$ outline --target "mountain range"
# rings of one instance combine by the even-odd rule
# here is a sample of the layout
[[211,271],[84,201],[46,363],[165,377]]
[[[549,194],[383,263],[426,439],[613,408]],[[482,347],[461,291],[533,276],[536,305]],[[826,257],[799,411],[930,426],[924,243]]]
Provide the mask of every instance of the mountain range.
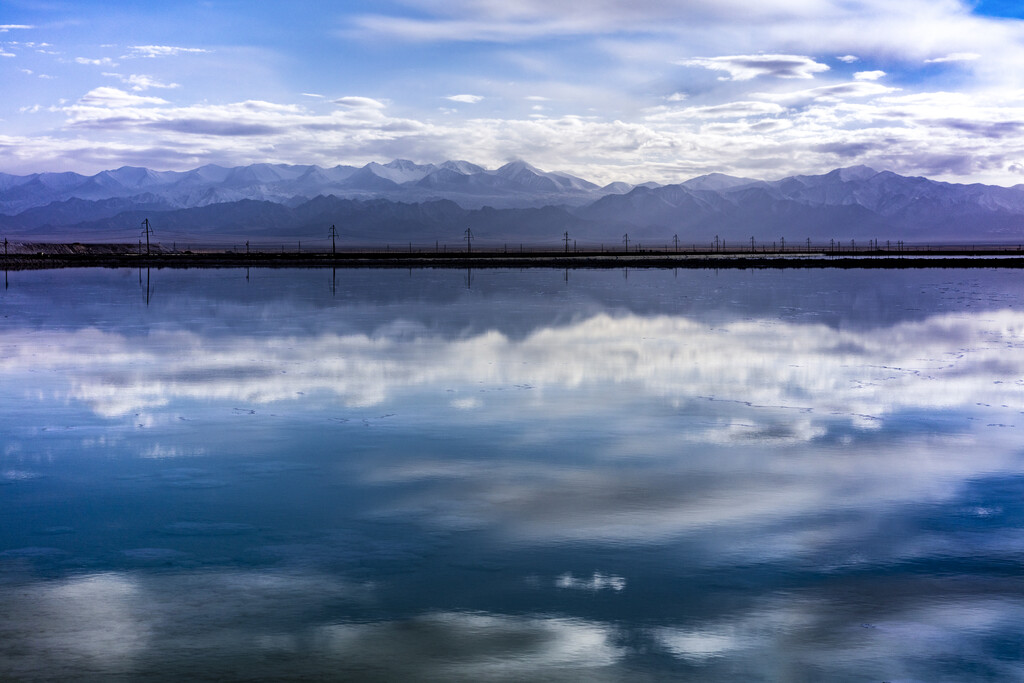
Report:
[[542,171],[520,160],[491,171],[464,160],[425,165],[397,159],[387,164],[370,163],[360,168],[260,164],[231,168],[209,165],[183,172],[124,167],[87,176],[74,173],[0,174],[0,232],[19,240],[134,241],[140,222],[148,217],[158,238],[200,241],[325,239],[329,226],[336,225],[343,242],[372,244],[416,242],[460,244],[468,227],[479,241],[498,243],[556,243],[567,233],[582,244],[620,245],[626,233],[633,244],[708,244],[716,239],[734,242],[866,240],[921,242],[1024,242],[1024,184],[1011,187],[954,184],[856,166],[817,175],[800,175],[769,182],[714,173],[671,185],[612,183],[603,187],[566,173]]

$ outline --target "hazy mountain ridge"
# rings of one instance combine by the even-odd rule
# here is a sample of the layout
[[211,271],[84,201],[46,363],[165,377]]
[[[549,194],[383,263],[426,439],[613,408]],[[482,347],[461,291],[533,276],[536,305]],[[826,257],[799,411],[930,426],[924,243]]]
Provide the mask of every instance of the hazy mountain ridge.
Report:
[[797,241],[809,238],[817,242],[854,239],[883,239],[967,241],[976,240],[1024,241],[1024,187],[1009,188],[976,184],[964,185],[941,182],[858,166],[831,171],[819,176],[794,176],[775,181],[758,181],[713,174],[678,184],[649,188],[638,187],[623,195],[604,197],[574,212],[583,218],[618,224],[622,229],[639,228],[669,230],[690,242],[722,239],[762,242],[782,240]]
[[[512,162],[492,171],[464,160],[422,165],[406,160],[396,160],[386,164],[372,162],[360,168],[340,165],[331,168],[280,164],[260,164],[231,168],[209,165],[183,172],[171,171],[158,172],[143,168],[127,166],[87,176],[71,173],[43,173],[20,176],[0,174],[0,214],[18,215],[28,210],[73,199],[94,200],[123,199],[152,194],[170,207],[182,209],[249,199],[285,203],[298,196],[310,198],[320,195],[332,195],[348,198],[382,197],[403,202],[450,199],[469,209],[487,205],[503,208],[521,208],[554,204],[586,204],[604,194],[597,185],[566,173],[541,171],[521,161]],[[608,191],[624,191],[619,187]]]
[[855,166],[819,175],[800,175],[769,182],[714,173],[673,185],[611,183],[603,188],[566,173],[541,171],[520,160],[491,171],[462,160],[426,165],[400,159],[386,164],[371,163],[361,168],[259,164],[231,169],[210,165],[183,172],[158,172],[130,166],[86,177],[68,173],[0,176],[0,206],[33,205],[13,215],[0,216],[0,227],[10,236],[107,238],[131,231],[146,217],[166,231],[202,236],[322,239],[331,223],[349,240],[370,243],[400,241],[459,243],[465,227],[491,242],[556,241],[567,231],[582,244],[619,244],[627,232],[632,242],[710,244],[715,238],[741,244],[762,244],[784,239],[789,243],[870,240],[1024,242],[1024,188],[953,184]]
[[[168,243],[173,239],[203,241],[252,240],[263,243],[280,240],[293,245],[295,240],[327,244],[329,226],[335,225],[342,243],[397,245],[413,242],[420,246],[434,243],[464,248],[464,231],[469,227],[478,238],[492,243],[504,239],[511,245],[514,239],[531,243],[555,241],[565,230],[575,231],[595,227],[557,207],[510,209],[466,209],[447,199],[410,204],[384,199],[349,199],[332,196],[320,196],[291,207],[269,201],[249,200],[184,209],[156,211],[136,209],[120,213],[116,216],[81,222],[62,231],[80,241],[135,241],[139,224],[146,218],[156,227],[156,238]],[[23,236],[35,239],[52,235],[52,228],[45,226],[22,232]]]

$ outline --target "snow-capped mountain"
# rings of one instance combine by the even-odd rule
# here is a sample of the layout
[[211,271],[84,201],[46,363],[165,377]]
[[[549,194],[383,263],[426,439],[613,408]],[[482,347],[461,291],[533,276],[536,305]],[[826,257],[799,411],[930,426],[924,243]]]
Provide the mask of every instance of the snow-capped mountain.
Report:
[[717,238],[737,242],[864,240],[1024,242],[1024,186],[1004,187],[945,183],[857,166],[818,175],[800,175],[769,182],[714,173],[671,185],[613,183],[601,187],[567,173],[542,171],[521,160],[490,170],[463,160],[426,165],[398,159],[387,164],[370,163],[360,168],[262,164],[232,168],[209,165],[183,172],[161,172],[127,166],[87,177],[71,173],[45,173],[22,176],[0,175],[0,229],[7,235],[53,236],[98,229],[117,235],[118,225],[132,225],[148,215],[167,224],[193,225],[203,234],[256,230],[282,237],[320,234],[324,220],[331,225],[330,211],[355,217],[364,228],[347,227],[350,237],[373,242],[415,233],[426,239],[445,230],[446,221],[457,221],[495,239],[550,239],[571,228],[581,241],[617,243],[626,231],[636,239],[706,244]]
[[1010,188],[977,184],[954,184],[856,166],[818,175],[800,175],[769,182],[712,174],[677,184],[651,188],[639,187],[625,194],[606,196],[575,212],[581,217],[636,229],[667,231],[704,242],[718,238],[734,240],[800,240],[899,239],[920,241],[937,240],[964,242],[973,240],[1024,241],[1024,185]]
[[42,173],[25,176],[0,175],[0,214],[15,215],[27,210],[73,199],[98,201],[147,195],[147,201],[155,197],[171,208],[190,208],[245,199],[263,200],[281,203],[291,202],[294,198],[327,195],[352,198],[383,197],[397,201],[421,201],[445,198],[470,208],[487,205],[506,208],[562,204],[581,205],[602,196],[601,189],[592,183],[565,173],[541,171],[521,161],[513,162],[495,170],[488,170],[466,161],[447,161],[440,164],[421,164],[399,159],[385,164],[372,162],[360,168],[339,165],[332,168],[313,166],[264,163],[232,168],[209,165],[183,172],[158,172],[136,167],[124,167],[88,176],[71,173]]

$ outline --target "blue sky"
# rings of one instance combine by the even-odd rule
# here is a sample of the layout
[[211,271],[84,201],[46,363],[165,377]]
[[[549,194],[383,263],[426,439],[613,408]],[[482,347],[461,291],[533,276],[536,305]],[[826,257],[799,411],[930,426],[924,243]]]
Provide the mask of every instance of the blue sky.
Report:
[[491,168],[516,158],[604,183],[614,180],[675,182],[713,171],[762,179],[859,164],[959,182],[1022,183],[1024,173],[1024,3],[1001,0],[565,0],[429,0],[326,2],[0,0],[0,172],[71,171],[89,173],[126,164],[180,170],[210,163],[225,165],[277,162],[328,166],[405,158],[424,163],[462,158]]

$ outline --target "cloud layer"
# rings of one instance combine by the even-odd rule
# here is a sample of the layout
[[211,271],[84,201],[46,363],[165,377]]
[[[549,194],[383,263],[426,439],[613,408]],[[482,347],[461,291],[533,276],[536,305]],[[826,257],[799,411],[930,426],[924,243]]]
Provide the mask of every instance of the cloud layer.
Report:
[[[106,43],[81,35],[51,49],[54,39],[38,20],[8,24],[0,48],[11,71],[6,132],[0,139],[0,171],[17,172],[71,168],[92,172],[125,163],[180,169],[210,162],[231,165],[258,161],[354,165],[400,157],[425,162],[464,157],[492,167],[515,157],[605,183],[613,180],[677,182],[712,170],[753,177],[779,177],[861,163],[906,174],[1015,184],[1024,170],[1024,143],[999,131],[1024,117],[1024,84],[1013,66],[1024,60],[1024,29],[1018,20],[980,15],[965,1],[798,0],[640,3],[611,0],[569,3],[410,0],[375,12],[338,10],[331,23],[303,16],[314,27],[302,43],[260,43],[244,30],[236,34],[241,47],[155,40],[129,44]],[[113,77],[134,94],[160,88],[167,101],[101,100],[96,91],[109,87]],[[273,35],[278,17],[256,13],[250,21]],[[205,21],[228,23],[229,16],[211,15]],[[421,64],[417,77],[400,65]],[[956,101],[955,117],[945,109],[950,98]],[[15,33],[36,42],[5,40]],[[255,113],[252,101],[269,105]],[[242,120],[222,121],[240,111]],[[106,75],[88,69],[106,65]]]

